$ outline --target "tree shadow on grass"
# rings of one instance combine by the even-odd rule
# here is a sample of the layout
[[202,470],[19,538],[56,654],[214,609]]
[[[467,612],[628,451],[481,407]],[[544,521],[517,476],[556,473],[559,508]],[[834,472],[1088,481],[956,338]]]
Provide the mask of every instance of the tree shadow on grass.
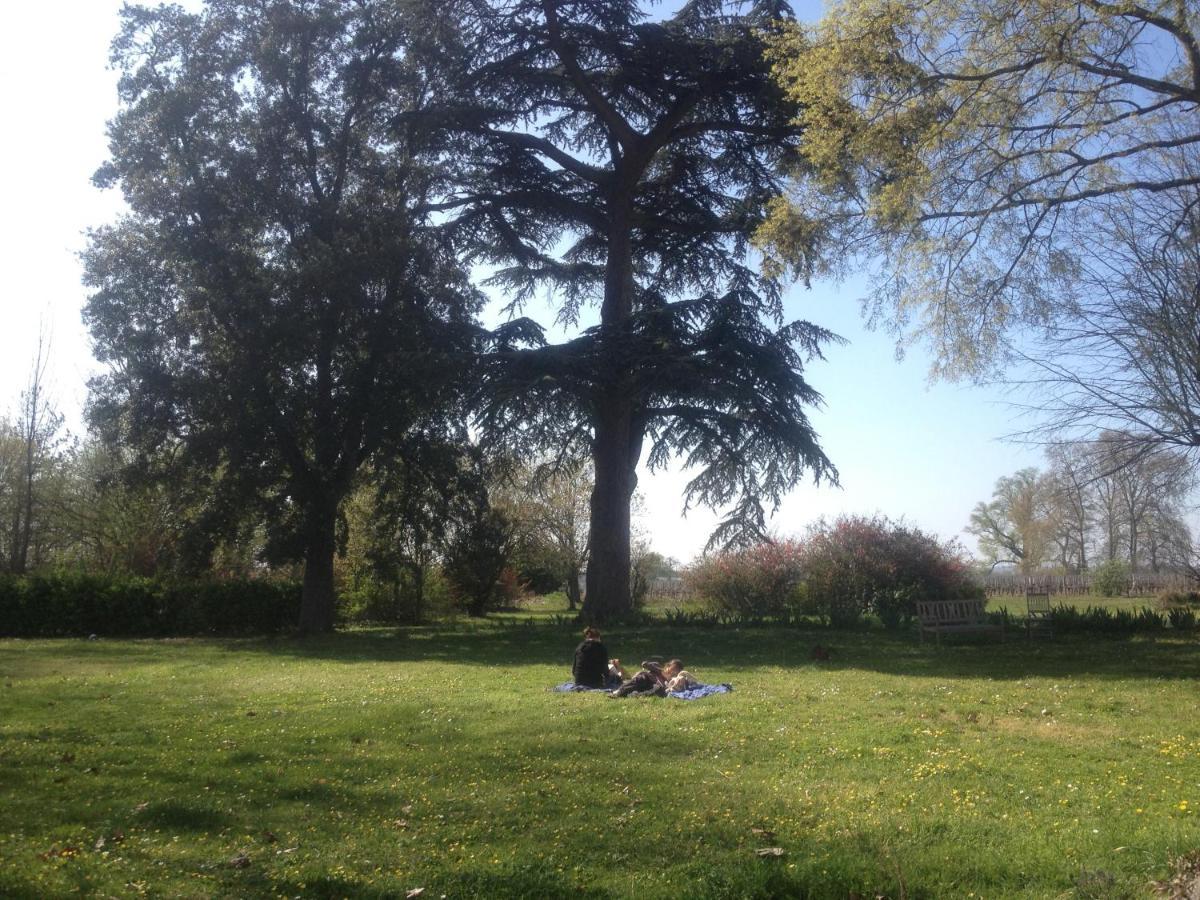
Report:
[[230,817],[224,813],[208,806],[184,803],[177,800],[154,801],[138,815],[139,822],[175,833],[182,832],[216,832],[231,822]]
[[[421,897],[445,897],[460,900],[613,900],[622,895],[540,865],[515,863],[490,869],[472,868],[440,869],[425,877],[414,876],[400,886],[394,883],[373,884],[349,874],[317,873],[286,879],[270,878],[250,860],[244,869],[224,868],[218,876],[222,896],[269,897],[283,896],[329,900],[352,897],[368,900],[403,897],[415,888],[421,889]],[[805,900],[830,897],[885,896],[875,889],[832,874],[818,882],[786,872],[780,861],[767,859],[740,866],[690,866],[684,875],[688,882],[686,896],[695,900]],[[908,885],[906,897],[919,900],[936,896],[918,886]],[[32,891],[14,896],[36,897]]]
[[[1175,637],[1170,631],[1154,636],[1123,638],[1095,635],[1077,635],[1031,640],[1014,628],[1003,643],[993,637],[961,636],[943,641],[919,643],[912,633],[875,630],[836,630],[814,627],[705,628],[652,625],[606,629],[604,639],[610,654],[635,665],[642,659],[679,657],[702,678],[736,679],[737,673],[778,669],[863,670],[898,676],[1014,680],[1032,677],[1086,676],[1114,679],[1196,680],[1200,675],[1200,639]],[[509,670],[530,666],[555,667],[566,680],[579,636],[573,626],[503,619],[455,626],[362,629],[313,638],[282,636],[236,639],[63,641],[44,654],[31,654],[25,647],[0,645],[0,672],[19,678],[85,665],[127,667],[142,664],[181,664],[196,651],[216,661],[230,653],[355,664],[431,662]]]
[[[609,653],[633,664],[642,659],[679,657],[699,675],[775,669],[864,670],[897,676],[1015,680],[1033,677],[1086,676],[1115,679],[1137,678],[1184,680],[1200,678],[1200,641],[1170,636],[1119,638],[1083,635],[1036,641],[1010,633],[1006,641],[964,635],[938,645],[918,642],[914,635],[873,630],[841,631],[817,628],[745,628],[711,629],[650,626],[610,629],[604,637]],[[320,638],[276,638],[227,644],[229,651],[348,663],[433,662],[511,669],[526,666],[556,666],[567,679],[577,635],[559,626],[525,624],[494,628],[478,627],[471,630],[426,628],[353,631]]]
[[[471,869],[439,873],[415,886],[423,888],[422,897],[485,898],[489,900],[609,900],[616,896],[604,889],[573,883],[560,874],[536,867],[517,865],[491,871]],[[290,883],[277,880],[271,881],[269,896],[290,896],[336,900],[347,897],[368,898],[390,898],[403,897],[407,891],[397,892],[395,886],[388,888],[368,886],[355,879],[328,875],[321,875]]]

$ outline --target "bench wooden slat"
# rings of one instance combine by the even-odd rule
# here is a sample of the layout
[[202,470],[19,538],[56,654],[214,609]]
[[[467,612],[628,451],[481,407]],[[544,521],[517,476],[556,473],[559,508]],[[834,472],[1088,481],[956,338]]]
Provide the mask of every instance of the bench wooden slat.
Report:
[[987,599],[961,599],[942,601],[917,601],[917,614],[919,622],[919,635],[923,641],[926,632],[932,631],[939,644],[941,632],[974,632],[999,631],[1003,637],[1003,627],[995,625],[988,621],[986,610]]

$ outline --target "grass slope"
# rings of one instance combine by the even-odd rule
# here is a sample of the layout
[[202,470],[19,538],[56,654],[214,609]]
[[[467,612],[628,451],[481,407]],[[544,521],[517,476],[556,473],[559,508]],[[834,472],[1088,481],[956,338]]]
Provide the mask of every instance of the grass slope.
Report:
[[[955,642],[938,648],[874,632],[641,630],[606,634],[609,650],[627,660],[677,654],[704,680],[734,682],[736,692],[692,703],[552,694],[546,688],[565,679],[575,634],[560,627],[490,624],[472,627],[355,632],[317,641],[0,641],[0,896],[398,896],[422,886],[426,897],[966,897],[1145,896],[1175,855],[1200,846],[1200,719],[1195,715],[1200,644],[1193,640]],[[828,663],[809,658],[815,643],[834,646]],[[765,847],[783,848],[781,858],[756,856]]]

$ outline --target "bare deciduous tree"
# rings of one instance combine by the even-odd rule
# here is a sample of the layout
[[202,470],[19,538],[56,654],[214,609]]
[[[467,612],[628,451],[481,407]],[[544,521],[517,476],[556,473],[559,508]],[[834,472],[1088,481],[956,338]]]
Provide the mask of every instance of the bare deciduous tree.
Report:
[[588,460],[566,460],[557,465],[521,467],[506,488],[498,492],[499,502],[516,528],[520,544],[537,545],[552,562],[555,573],[562,578],[570,611],[582,605],[581,578],[588,562],[590,497],[594,483],[593,468]]
[[1193,455],[1200,445],[1200,188],[1158,197],[1153,204],[1132,199],[1107,208],[1082,246],[1079,258],[1058,283],[1061,313],[1034,337],[1021,353],[1027,375],[1016,380],[1030,391],[1031,406],[1041,421],[1026,434],[1034,438],[1093,440],[1103,434],[1105,443],[1122,443],[1121,453],[1132,463],[1163,448],[1180,448]]
[[1055,445],[1048,450],[1049,470],[1042,472],[1032,466],[998,480],[991,501],[977,504],[966,530],[978,537],[980,550],[991,564],[1010,563],[1026,575],[1046,565],[1055,563],[1065,571],[1084,571],[1096,560],[1127,560],[1133,570],[1184,569],[1192,553],[1191,536],[1184,518],[1187,501],[1197,483],[1189,460],[1177,450],[1161,449],[1148,454],[1124,433],[1109,431],[1086,443]]
[[50,339],[43,329],[39,334],[27,384],[21,395],[18,417],[9,440],[15,439],[16,459],[7,459],[2,465],[11,471],[8,554],[7,564],[9,571],[15,574],[24,574],[29,567],[30,548],[34,544],[42,500],[39,489],[50,472],[64,419],[49,399],[46,379],[50,352]]

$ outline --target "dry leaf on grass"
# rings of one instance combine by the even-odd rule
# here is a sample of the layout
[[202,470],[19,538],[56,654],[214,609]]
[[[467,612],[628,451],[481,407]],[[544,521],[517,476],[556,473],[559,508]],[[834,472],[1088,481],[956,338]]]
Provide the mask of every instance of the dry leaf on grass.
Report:
[[1200,848],[1175,858],[1172,862],[1172,876],[1166,880],[1154,883],[1155,895],[1171,900],[1200,900]]

